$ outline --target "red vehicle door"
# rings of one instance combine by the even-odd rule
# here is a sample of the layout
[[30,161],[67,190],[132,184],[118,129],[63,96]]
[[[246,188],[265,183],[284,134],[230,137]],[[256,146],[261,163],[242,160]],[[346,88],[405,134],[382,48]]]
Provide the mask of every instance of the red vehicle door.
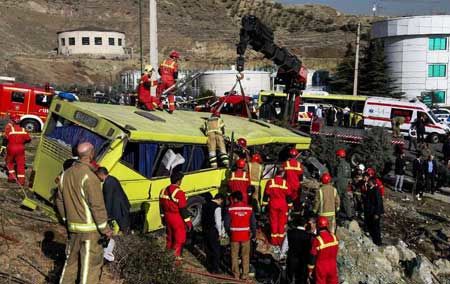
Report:
[[21,115],[27,113],[27,110],[30,103],[30,90],[28,89],[19,88],[4,86],[4,89],[3,96],[5,96],[6,106],[6,112],[12,112],[17,113]]

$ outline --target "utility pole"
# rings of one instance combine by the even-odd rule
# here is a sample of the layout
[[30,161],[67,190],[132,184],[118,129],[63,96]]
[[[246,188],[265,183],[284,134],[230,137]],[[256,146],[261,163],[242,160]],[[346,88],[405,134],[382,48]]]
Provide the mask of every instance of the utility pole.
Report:
[[355,61],[354,79],[353,94],[355,96],[356,96],[358,91],[358,84],[359,66],[359,60],[360,42],[360,36],[361,24],[360,22],[358,23],[357,34],[356,44]]
[[[149,0],[149,28],[150,34],[149,38],[150,42],[150,63],[156,71],[158,68],[158,47],[157,24],[157,5],[156,0]],[[157,73],[158,72],[153,72],[153,74],[152,79],[156,79]],[[156,89],[152,87],[151,91],[153,96],[156,92]]]
[[138,16],[139,22],[139,35],[140,53],[140,74],[144,73],[143,72],[143,47],[142,30],[142,0],[139,0],[139,18]]

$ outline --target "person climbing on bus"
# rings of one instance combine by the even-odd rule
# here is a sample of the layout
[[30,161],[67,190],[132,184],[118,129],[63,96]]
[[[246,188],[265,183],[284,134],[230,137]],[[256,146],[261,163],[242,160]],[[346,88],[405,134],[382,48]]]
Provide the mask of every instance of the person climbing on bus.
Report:
[[[158,71],[161,77],[161,82],[158,86],[157,93],[158,100],[163,92],[175,85],[178,78],[178,61],[180,57],[180,53],[174,50],[169,54],[169,58],[165,59],[160,65]],[[172,90],[168,94],[168,99],[169,106],[168,108],[170,114],[176,109],[175,100],[175,96]]]
[[220,152],[220,158],[223,165],[227,167],[229,166],[229,159],[227,153],[223,136],[225,132],[225,124],[221,117],[220,112],[215,112],[206,121],[203,129],[205,134],[208,138],[207,144],[208,148],[209,156],[209,160],[211,167],[216,168],[218,167],[217,158],[217,150],[221,151]]
[[147,110],[152,111],[156,108],[160,108],[160,104],[159,99],[151,95],[151,88],[157,86],[157,81],[151,79],[154,68],[150,65],[146,65],[143,73],[140,80],[137,91],[138,95],[138,107]]

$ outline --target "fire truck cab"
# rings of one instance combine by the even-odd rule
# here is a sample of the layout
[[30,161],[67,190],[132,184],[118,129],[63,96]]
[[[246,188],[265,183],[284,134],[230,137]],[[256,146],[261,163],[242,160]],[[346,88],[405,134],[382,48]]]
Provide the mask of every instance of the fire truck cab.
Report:
[[21,125],[29,132],[37,132],[43,129],[44,124],[48,115],[48,110],[54,94],[49,90],[39,87],[34,87],[26,84],[14,82],[13,77],[12,80],[0,80],[0,117],[5,118],[14,113],[20,115],[21,119]]

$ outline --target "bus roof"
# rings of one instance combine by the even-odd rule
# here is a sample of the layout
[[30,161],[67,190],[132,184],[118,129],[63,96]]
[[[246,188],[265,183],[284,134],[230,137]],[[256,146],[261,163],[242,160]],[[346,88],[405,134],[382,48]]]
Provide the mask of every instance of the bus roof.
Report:
[[[317,94],[305,92],[301,95],[302,98],[309,99],[318,99],[339,100],[360,101],[365,101],[369,98],[366,96],[355,96],[351,95],[335,94],[327,94],[324,92],[325,94]],[[269,96],[274,93],[274,96],[286,96],[286,94],[282,92],[268,91],[264,91],[260,92],[260,94],[265,96]]]
[[[207,138],[201,130],[210,114],[198,112],[177,110],[172,115],[164,111],[148,112],[144,112],[151,115],[153,119],[145,117],[136,113],[136,111],[143,111],[134,107],[128,106],[101,104],[78,102],[72,102],[73,106],[82,111],[87,111],[96,116],[104,118],[124,129],[130,132],[130,140],[141,141],[153,141],[201,144],[206,144]],[[297,148],[301,149],[305,149],[309,148],[310,138],[299,135],[287,129],[263,122],[252,122],[245,118],[227,115],[222,115],[225,125],[226,136],[231,137],[231,133],[234,132],[234,140],[242,137],[247,140],[248,145],[257,145],[273,143],[282,143],[297,144]]]

